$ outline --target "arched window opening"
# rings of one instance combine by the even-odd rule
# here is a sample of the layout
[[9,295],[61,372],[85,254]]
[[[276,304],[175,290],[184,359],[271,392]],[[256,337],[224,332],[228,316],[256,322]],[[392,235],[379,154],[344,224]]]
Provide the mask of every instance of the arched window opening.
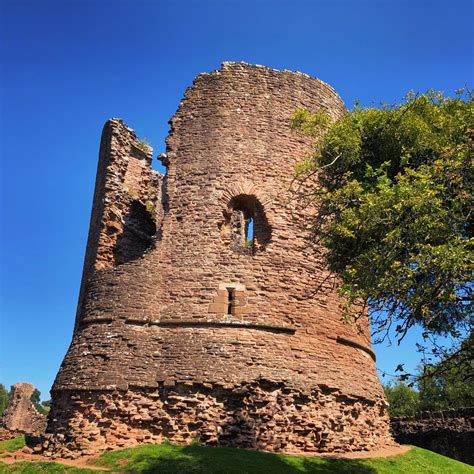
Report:
[[244,254],[253,254],[257,251],[263,249],[269,241],[271,236],[271,229],[266,218],[262,205],[254,195],[246,195],[242,194],[234,197],[230,201],[227,209],[224,213],[226,220],[226,228],[229,230],[224,234],[230,238],[230,245],[236,252]]

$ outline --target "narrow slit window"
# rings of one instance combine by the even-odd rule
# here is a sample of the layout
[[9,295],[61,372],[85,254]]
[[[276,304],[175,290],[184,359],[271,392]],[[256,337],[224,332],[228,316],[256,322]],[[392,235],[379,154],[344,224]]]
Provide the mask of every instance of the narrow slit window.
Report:
[[252,216],[251,216],[246,220],[245,231],[245,241],[244,243],[246,248],[252,248],[253,246],[254,232],[254,220]]
[[228,301],[227,314],[232,314],[232,308],[235,303],[235,289],[233,288],[227,288],[228,296]]

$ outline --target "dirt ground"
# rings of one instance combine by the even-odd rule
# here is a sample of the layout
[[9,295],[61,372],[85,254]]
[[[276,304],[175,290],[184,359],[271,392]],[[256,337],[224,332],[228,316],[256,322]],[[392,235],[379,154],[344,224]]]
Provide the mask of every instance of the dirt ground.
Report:
[[94,459],[97,457],[86,456],[73,459],[54,458],[54,459],[40,455],[31,453],[28,448],[24,448],[14,452],[5,453],[0,456],[0,461],[9,464],[26,461],[33,462],[55,462],[74,467],[87,469],[101,471],[108,471],[108,468],[95,466],[87,463],[90,459]]
[[344,453],[340,454],[339,453],[324,455],[326,454],[318,455],[321,457],[337,458],[354,459],[375,458],[379,458],[392,456],[404,454],[408,452],[411,448],[411,446],[403,445],[394,445],[381,448],[377,450],[367,451],[360,451],[348,453]]

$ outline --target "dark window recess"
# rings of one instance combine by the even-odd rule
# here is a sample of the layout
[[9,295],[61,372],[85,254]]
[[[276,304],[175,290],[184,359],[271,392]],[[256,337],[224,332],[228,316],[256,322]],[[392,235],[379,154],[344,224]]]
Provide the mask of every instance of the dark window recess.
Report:
[[150,213],[140,201],[133,200],[127,213],[124,217],[124,226],[122,234],[118,238],[114,253],[116,264],[123,264],[137,259],[143,256],[146,250],[152,246],[153,242],[153,237],[156,232],[156,225]]
[[233,288],[227,288],[228,296],[228,301],[227,314],[232,314],[232,309],[235,304],[235,289]]

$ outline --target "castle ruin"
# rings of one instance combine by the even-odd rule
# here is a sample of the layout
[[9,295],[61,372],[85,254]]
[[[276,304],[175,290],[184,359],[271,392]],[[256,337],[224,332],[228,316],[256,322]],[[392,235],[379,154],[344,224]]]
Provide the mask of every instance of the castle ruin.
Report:
[[9,397],[8,405],[2,416],[0,416],[0,440],[13,438],[23,434],[40,435],[45,432],[46,424],[46,418],[44,414],[39,413],[32,400],[32,396],[36,388],[31,383],[25,382],[20,382],[11,386]]
[[53,400],[44,447],[46,452],[70,456],[96,453],[106,448],[130,446],[140,442],[159,442],[166,438],[177,443],[188,443],[197,438],[207,444],[289,452],[342,452],[374,449],[389,443],[387,406],[376,372],[367,321],[361,332],[341,321],[340,297],[324,263],[323,250],[309,242],[309,229],[305,227],[314,211],[311,206],[299,206],[290,190],[296,163],[306,156],[311,141],[292,130],[288,121],[297,109],[322,110],[336,118],[344,112],[343,102],[330,86],[307,75],[240,63],[224,63],[220,70],[198,76],[186,93],[170,123],[166,154],[159,156],[167,171],[164,177],[151,169],[152,149],[118,118],[106,122],[102,135],[91,221],[73,339],[51,391]]

